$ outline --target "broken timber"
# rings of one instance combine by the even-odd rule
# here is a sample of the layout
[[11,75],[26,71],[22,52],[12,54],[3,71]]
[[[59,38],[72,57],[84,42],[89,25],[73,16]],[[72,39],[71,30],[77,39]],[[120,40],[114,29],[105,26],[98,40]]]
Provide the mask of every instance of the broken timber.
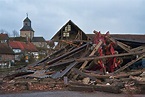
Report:
[[47,62],[47,65],[49,65],[58,61],[68,56],[69,55],[73,54],[75,52],[80,50],[88,45],[88,43],[87,43],[83,45],[75,49],[74,49],[71,51],[67,53],[63,54],[63,55],[53,59]]
[[124,78],[131,76],[134,76],[142,74],[144,70],[136,70],[138,71],[134,71],[123,73],[122,72],[118,74],[107,74],[105,75],[92,73],[83,73],[85,74],[96,78],[97,79],[109,79],[110,78],[111,79]]
[[138,51],[134,52],[124,53],[111,55],[99,56],[95,56],[84,58],[76,59],[76,61],[83,62],[81,61],[85,61],[88,60],[86,61],[95,60],[106,58],[116,57],[127,56],[132,55],[136,55],[140,54],[145,53],[145,50],[141,50],[143,51]]
[[[89,56],[93,56],[95,53],[99,48],[102,44],[104,42],[100,41],[95,47]],[[85,61],[80,68],[80,70],[83,70],[88,63],[90,61]]]
[[75,61],[75,59],[66,59],[66,60],[61,62],[52,64],[52,65],[47,66],[45,67],[49,68],[62,65],[71,63]]
[[108,39],[115,43],[123,49],[128,52],[129,52],[131,47],[125,44],[114,39],[110,37],[108,37]]
[[60,72],[61,71],[56,72],[53,76],[52,74],[52,78],[58,78],[62,77],[71,69],[76,65],[78,64],[78,62],[74,62],[72,63],[64,70]]
[[[104,42],[100,41],[95,47],[89,56],[93,56],[97,51],[102,44]],[[83,70],[88,63],[90,61],[85,61],[79,69],[79,70]],[[77,75],[75,75],[74,78],[75,79],[79,76]]]
[[113,73],[117,73],[121,71],[122,71],[133,64],[134,63],[138,61],[144,57],[145,55],[141,55],[140,57],[135,59],[136,60],[131,60],[133,61],[129,62],[125,65],[120,68]]
[[78,70],[77,68],[74,68],[70,71],[73,72],[84,77],[88,77],[93,80],[100,84],[103,83],[95,77],[88,74],[84,73],[83,72]]
[[130,52],[137,51],[139,51],[145,49],[145,46],[141,46],[134,48],[130,50]]

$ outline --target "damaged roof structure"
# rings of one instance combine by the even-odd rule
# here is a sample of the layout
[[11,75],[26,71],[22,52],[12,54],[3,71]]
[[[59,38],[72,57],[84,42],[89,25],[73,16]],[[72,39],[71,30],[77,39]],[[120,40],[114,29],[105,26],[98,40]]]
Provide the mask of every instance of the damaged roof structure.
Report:
[[83,32],[85,31],[83,31],[75,24],[70,20],[55,34],[55,35],[50,39],[55,41],[66,40],[72,40],[70,41],[75,40],[89,40],[89,37]]
[[[92,35],[87,35],[78,27],[71,21],[69,21],[52,37],[52,41],[59,43],[54,47],[57,47],[54,52],[49,55],[41,60],[27,66],[18,70],[14,73],[5,77],[3,81],[15,80],[16,83],[19,80],[25,80],[36,79],[37,84],[32,82],[27,82],[28,86],[27,89],[32,89],[32,86],[37,88],[36,90],[44,90],[49,88],[47,84],[51,84],[59,80],[64,80],[64,83],[61,83],[61,85],[67,83],[68,86],[62,87],[69,90],[100,91],[115,93],[127,92],[131,90],[134,93],[139,93],[144,92],[145,84],[144,76],[145,70],[145,45],[144,41],[135,40],[132,34],[132,39],[126,38],[122,35],[122,36],[112,35],[108,32],[102,35],[100,31],[94,31]],[[48,79],[52,81],[45,82],[45,86],[40,89],[37,86],[39,86],[43,83],[40,82],[46,80],[44,79]],[[68,82],[66,82],[66,77]]]

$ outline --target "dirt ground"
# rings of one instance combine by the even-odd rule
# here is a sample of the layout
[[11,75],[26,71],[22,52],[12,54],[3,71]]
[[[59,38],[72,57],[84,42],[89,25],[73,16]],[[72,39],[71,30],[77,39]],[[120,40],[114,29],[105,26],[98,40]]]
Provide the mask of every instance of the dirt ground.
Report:
[[35,92],[27,93],[29,92],[25,93],[21,93],[9,94],[0,94],[0,97],[145,97],[145,95],[141,95],[137,94],[135,95],[121,94],[103,93],[105,92],[81,92],[67,91],[50,91],[48,92]]

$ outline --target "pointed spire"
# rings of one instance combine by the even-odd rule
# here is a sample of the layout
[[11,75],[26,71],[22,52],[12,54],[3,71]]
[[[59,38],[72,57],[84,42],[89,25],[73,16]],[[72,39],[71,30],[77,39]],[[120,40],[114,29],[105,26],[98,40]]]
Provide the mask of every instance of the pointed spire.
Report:
[[27,18],[28,17],[28,13],[26,13]]

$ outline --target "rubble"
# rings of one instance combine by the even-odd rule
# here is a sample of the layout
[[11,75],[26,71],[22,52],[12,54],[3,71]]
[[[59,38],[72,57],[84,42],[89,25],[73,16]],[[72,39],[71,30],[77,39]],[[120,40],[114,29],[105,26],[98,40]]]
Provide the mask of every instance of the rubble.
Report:
[[93,42],[89,41],[67,41],[63,40],[63,43],[68,44],[63,47],[49,55],[45,58],[39,61],[29,65],[19,70],[15,73],[7,76],[3,78],[3,82],[1,82],[0,86],[0,90],[4,92],[9,92],[30,91],[37,91],[64,90],[64,89],[76,91],[100,91],[114,93],[143,93],[145,86],[145,78],[144,74],[145,70],[145,64],[141,64],[145,56],[144,44],[137,47],[132,46],[116,40],[111,37],[108,32],[105,34],[101,34],[100,32],[94,31],[94,35],[95,37]]

